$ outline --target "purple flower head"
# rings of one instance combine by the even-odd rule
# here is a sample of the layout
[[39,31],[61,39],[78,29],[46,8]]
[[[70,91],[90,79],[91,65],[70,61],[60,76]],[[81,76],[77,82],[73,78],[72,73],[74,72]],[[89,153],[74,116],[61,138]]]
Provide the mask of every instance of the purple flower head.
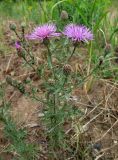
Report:
[[81,26],[74,24],[70,24],[66,26],[64,30],[63,34],[69,38],[73,40],[71,41],[77,42],[81,42],[79,41],[86,42],[90,40],[93,40],[93,35],[91,31],[86,27],[85,26]]
[[16,42],[15,43],[15,48],[18,50],[22,49],[21,48],[20,42],[18,41]]
[[57,28],[56,28],[55,24],[51,23],[52,24],[46,24],[36,27],[33,32],[29,35],[28,35],[25,37],[31,40],[43,40],[51,37],[55,37],[60,36],[60,35],[61,34],[56,32]]

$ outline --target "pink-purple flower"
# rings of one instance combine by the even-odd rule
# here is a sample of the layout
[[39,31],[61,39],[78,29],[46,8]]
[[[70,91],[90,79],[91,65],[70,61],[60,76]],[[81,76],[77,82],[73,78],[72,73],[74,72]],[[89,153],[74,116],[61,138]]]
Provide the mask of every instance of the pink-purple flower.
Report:
[[60,33],[57,33],[56,30],[57,30],[56,25],[52,23],[50,24],[46,23],[48,24],[46,24],[36,27],[32,33],[26,36],[27,39],[34,40],[42,40],[47,39],[51,37],[56,37],[60,36]]
[[22,49],[21,48],[20,42],[18,41],[16,41],[15,44],[15,48],[18,50]]
[[64,30],[63,34],[73,41],[76,42],[82,42],[80,41],[84,42],[87,42],[91,40],[93,40],[93,35],[91,31],[86,26],[82,26],[74,24],[70,24],[66,26]]

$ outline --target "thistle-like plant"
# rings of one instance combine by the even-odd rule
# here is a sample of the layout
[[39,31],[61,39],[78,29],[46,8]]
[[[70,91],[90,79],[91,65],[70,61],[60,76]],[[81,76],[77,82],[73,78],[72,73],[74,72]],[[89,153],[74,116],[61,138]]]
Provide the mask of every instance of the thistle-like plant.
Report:
[[[44,107],[44,115],[43,119],[47,127],[47,136],[51,145],[52,150],[56,150],[62,147],[65,147],[66,143],[66,138],[65,134],[64,125],[67,120],[71,121],[73,116],[80,112],[79,110],[75,110],[71,104],[69,104],[68,100],[72,90],[71,86],[73,82],[72,74],[72,70],[73,70],[71,65],[70,60],[75,52],[76,49],[79,45],[79,43],[87,43],[92,40],[93,40],[93,35],[92,33],[87,27],[74,24],[70,24],[66,26],[63,32],[57,32],[57,30],[56,25],[52,23],[48,23],[48,24],[41,25],[35,28],[32,33],[28,34],[29,35],[24,36],[24,30],[23,30],[21,35],[18,34],[16,29],[17,28],[12,26],[11,28],[15,33],[18,39],[18,40],[15,44],[15,48],[16,48],[18,56],[22,57],[27,64],[36,72],[37,76],[43,79],[45,88],[45,90],[43,98],[38,97],[32,89],[30,93],[25,90],[25,85],[22,83],[20,83],[15,80],[13,80],[9,77],[7,78],[7,82],[18,89],[21,92],[27,96],[31,98],[33,98],[41,103],[43,103]],[[61,62],[62,61],[58,61],[58,68],[54,62],[53,64],[53,57],[55,56],[51,48],[52,43],[52,39],[54,39],[57,38],[61,41],[63,38],[68,39],[72,41],[73,47],[72,53]],[[44,71],[41,77],[40,77],[39,70],[40,67],[36,65],[35,58],[34,54],[31,52],[28,43],[28,41],[35,41],[33,40],[38,41],[44,45],[47,50],[47,56],[45,65],[45,69],[47,69],[50,73],[49,77],[45,78],[45,73]],[[53,43],[58,43],[58,41],[53,41]],[[63,49],[63,43],[62,45],[61,43],[62,47]],[[65,141],[64,139],[65,136]]]

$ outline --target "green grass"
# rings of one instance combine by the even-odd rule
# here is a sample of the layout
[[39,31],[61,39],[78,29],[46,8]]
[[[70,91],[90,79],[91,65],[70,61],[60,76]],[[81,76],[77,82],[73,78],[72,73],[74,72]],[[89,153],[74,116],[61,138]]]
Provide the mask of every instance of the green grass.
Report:
[[36,145],[27,143],[26,140],[27,135],[27,131],[24,129],[17,127],[10,114],[10,110],[11,106],[10,103],[6,102],[5,97],[4,89],[4,85],[3,83],[0,87],[0,99],[2,102],[1,106],[0,107],[0,123],[1,121],[4,125],[3,134],[4,132],[4,137],[9,143],[8,147],[4,150],[4,153],[9,153],[13,154],[15,152],[17,153],[13,160],[26,160],[28,158],[30,160],[34,160],[37,152],[36,149],[37,151]]
[[84,1],[78,0],[68,0],[54,1],[56,0],[39,2],[34,1],[30,1],[30,2],[26,0],[22,1],[15,2],[4,0],[6,1],[1,2],[0,8],[0,12],[3,16],[7,17],[11,17],[16,19],[32,21],[32,20],[36,22],[37,23],[43,23],[46,21],[54,20],[55,21],[58,23],[59,20],[60,22],[60,14],[62,10],[66,10],[68,12],[70,21],[87,25],[87,26],[91,26],[95,24],[95,30],[99,24],[105,16],[106,14],[106,10],[109,4],[110,4],[109,0],[90,0],[92,1],[86,0],[82,0]]

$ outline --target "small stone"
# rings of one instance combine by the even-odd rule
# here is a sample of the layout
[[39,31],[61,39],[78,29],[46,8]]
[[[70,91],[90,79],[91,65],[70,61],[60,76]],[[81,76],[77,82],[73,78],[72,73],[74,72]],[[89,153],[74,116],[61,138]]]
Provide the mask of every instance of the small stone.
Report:
[[102,147],[101,143],[95,143],[94,145],[93,143],[93,148],[99,151],[100,151]]
[[114,140],[114,144],[117,144],[118,142],[117,140]]
[[78,99],[77,96],[70,96],[69,99],[69,101],[77,102]]
[[44,113],[39,113],[38,116],[39,118],[44,117]]
[[25,127],[35,128],[33,127],[40,127],[40,125],[36,123],[32,123],[34,124],[29,124]]
[[12,76],[16,75],[15,74],[15,72],[13,71],[9,74]]
[[87,132],[89,129],[89,125],[84,125],[82,128],[83,132]]

